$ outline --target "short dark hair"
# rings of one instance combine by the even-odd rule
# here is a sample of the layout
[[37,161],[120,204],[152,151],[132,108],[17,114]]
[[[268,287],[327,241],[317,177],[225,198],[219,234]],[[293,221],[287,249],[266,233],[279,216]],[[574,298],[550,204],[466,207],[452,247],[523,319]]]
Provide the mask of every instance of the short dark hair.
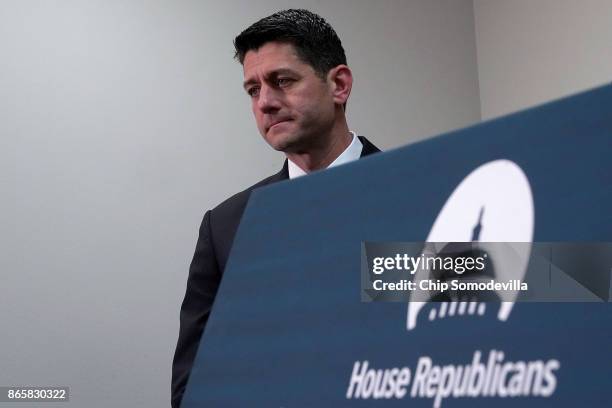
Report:
[[235,57],[242,65],[246,54],[249,50],[256,50],[266,43],[274,41],[289,43],[293,45],[300,59],[312,66],[315,71],[319,76],[323,77],[333,68],[341,64],[347,64],[345,53],[338,35],[328,22],[318,15],[304,9],[288,9],[273,14],[258,21],[240,33],[234,40],[235,52]]

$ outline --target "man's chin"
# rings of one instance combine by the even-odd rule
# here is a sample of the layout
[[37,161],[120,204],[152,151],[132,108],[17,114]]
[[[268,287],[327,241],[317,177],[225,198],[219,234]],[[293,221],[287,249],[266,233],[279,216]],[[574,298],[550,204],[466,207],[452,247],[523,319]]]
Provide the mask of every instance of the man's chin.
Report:
[[294,135],[288,134],[272,134],[268,133],[265,138],[269,145],[275,150],[284,152],[292,150],[298,145],[299,138]]

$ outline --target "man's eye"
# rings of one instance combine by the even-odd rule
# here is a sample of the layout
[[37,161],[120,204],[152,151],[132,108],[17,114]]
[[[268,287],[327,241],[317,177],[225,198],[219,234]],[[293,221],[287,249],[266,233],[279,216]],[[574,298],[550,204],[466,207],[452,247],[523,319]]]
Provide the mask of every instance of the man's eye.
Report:
[[278,78],[276,82],[277,84],[277,86],[282,87],[288,86],[292,81],[292,79],[288,78]]
[[259,91],[259,87],[252,87],[248,89],[247,90],[247,94],[252,97],[254,97],[258,95]]

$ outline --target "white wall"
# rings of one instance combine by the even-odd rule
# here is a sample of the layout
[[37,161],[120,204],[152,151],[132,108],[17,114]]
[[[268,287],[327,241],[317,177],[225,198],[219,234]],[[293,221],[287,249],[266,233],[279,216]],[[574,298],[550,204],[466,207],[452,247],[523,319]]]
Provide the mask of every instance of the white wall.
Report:
[[282,157],[268,148],[257,133],[246,96],[241,89],[242,69],[232,58],[232,38],[253,21],[279,9],[298,5],[319,12],[334,25],[343,41],[357,81],[349,105],[349,125],[381,147],[389,148],[478,121],[480,117],[472,0],[404,1],[280,1],[250,2],[122,0],[8,1],[0,1],[0,118],[2,207],[0,313],[3,329],[0,338],[0,385],[70,385],[72,407],[164,407],[169,405],[170,365],[178,331],[178,312],[201,217],[206,209],[281,167]]
[[483,119],[498,116],[612,81],[612,0],[475,0],[474,4],[481,106]]
[[[348,54],[349,65],[353,67],[356,83],[348,108],[349,124],[362,134],[369,136],[383,149],[399,146],[476,122],[480,117],[474,24],[472,2],[448,0],[440,1],[408,1],[404,0],[384,1],[350,1],[351,7],[344,7],[349,3],[333,2],[321,9],[321,14],[328,15],[339,32]],[[354,7],[358,10],[348,10]]]

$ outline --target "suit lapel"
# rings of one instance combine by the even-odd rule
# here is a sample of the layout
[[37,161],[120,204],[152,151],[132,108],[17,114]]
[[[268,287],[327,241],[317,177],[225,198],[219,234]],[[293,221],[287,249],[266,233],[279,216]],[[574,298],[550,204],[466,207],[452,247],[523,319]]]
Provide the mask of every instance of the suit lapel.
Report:
[[282,169],[277,173],[270,178],[270,183],[284,180],[289,179],[288,165],[288,161],[289,160],[285,159]]
[[380,152],[380,149],[379,149],[370,142],[366,138],[362,136],[358,136],[360,141],[361,141],[363,147],[362,149],[361,156],[359,157],[364,157],[374,153]]

